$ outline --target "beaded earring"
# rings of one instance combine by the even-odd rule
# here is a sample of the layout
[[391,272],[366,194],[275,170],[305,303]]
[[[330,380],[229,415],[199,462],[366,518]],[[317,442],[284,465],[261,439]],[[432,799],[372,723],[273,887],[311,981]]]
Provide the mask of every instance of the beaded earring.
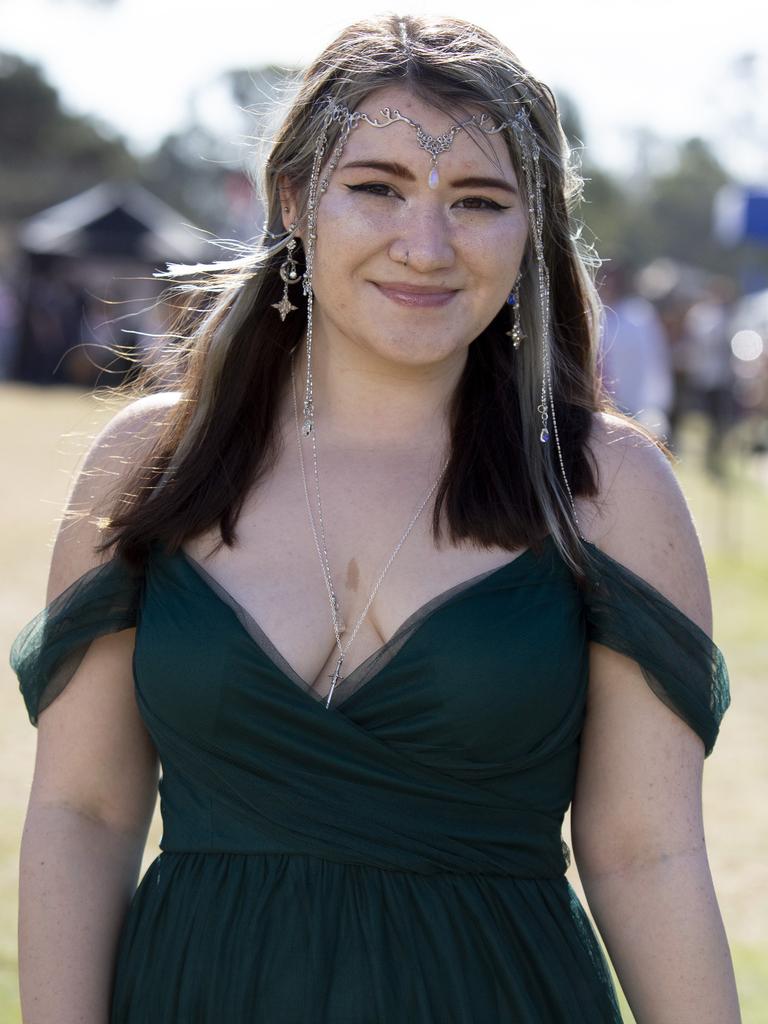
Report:
[[519,288],[521,277],[519,274],[506,301],[508,305],[512,307],[513,321],[512,328],[505,333],[511,338],[515,349],[519,348],[522,342],[526,337],[522,330],[520,314]]
[[[284,284],[283,295],[279,303],[272,304],[272,308],[277,309],[283,322],[289,313],[299,308],[292,304],[288,295],[288,285],[298,282],[301,278],[295,261],[293,257],[293,252],[298,244],[294,237],[287,244],[287,254],[285,260],[279,269],[279,274]],[[297,224],[293,223],[289,226],[289,232],[295,230]]]

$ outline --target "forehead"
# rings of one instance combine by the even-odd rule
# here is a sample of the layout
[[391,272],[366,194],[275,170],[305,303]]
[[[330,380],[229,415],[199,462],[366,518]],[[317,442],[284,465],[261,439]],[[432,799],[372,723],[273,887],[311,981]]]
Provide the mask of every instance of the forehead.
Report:
[[[479,105],[469,104],[464,108],[446,112],[405,88],[397,86],[386,86],[370,93],[356,105],[355,109],[373,119],[383,120],[381,112],[384,108],[396,110],[421,126],[426,134],[435,137],[447,132],[455,125],[471,117],[485,112]],[[431,158],[427,151],[419,146],[416,129],[407,123],[397,122],[382,128],[376,128],[362,120],[350,135],[344,152],[350,159],[391,157],[396,153],[399,161],[409,164],[420,158],[430,163]],[[439,155],[439,162],[459,162],[463,167],[487,170],[491,167],[503,171],[514,179],[514,171],[506,140],[506,130],[495,134],[486,134],[471,125],[456,133],[449,150]]]

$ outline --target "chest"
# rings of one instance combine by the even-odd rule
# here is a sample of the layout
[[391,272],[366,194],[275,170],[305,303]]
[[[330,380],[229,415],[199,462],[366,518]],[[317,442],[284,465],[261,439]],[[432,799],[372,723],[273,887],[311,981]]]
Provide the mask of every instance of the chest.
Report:
[[220,539],[219,530],[210,530],[186,542],[183,552],[233,606],[247,615],[298,677],[320,697],[328,691],[339,655],[323,567],[326,558],[342,621],[343,676],[348,676],[390,641],[409,618],[455,588],[469,584],[516,559],[522,551],[450,546],[446,540],[438,550],[431,533],[434,495],[423,504],[439,469],[426,457],[393,453],[385,456],[327,450],[318,466],[323,521],[319,518],[312,461],[304,471],[315,528],[313,532],[296,452],[288,447],[271,472],[250,494],[238,519],[236,547],[216,546]]
[[[329,741],[335,756],[347,741],[364,741],[376,758],[395,750],[453,777],[495,779],[500,773],[519,772],[543,759],[553,771],[561,752],[567,761],[564,778],[571,779],[573,747],[581,727],[586,689],[586,634],[581,600],[565,567],[547,544],[541,556],[528,552],[447,596],[441,596],[398,629],[389,646],[346,675],[334,692],[332,708],[322,709],[324,702],[261,636],[252,631],[245,616],[233,610],[183,557],[155,555],[143,594],[134,665],[141,710],[150,729],[172,722],[175,735],[230,754],[234,743],[260,755],[287,743],[291,762]],[[340,723],[345,735],[341,747],[333,723]],[[155,737],[162,754],[163,736]]]

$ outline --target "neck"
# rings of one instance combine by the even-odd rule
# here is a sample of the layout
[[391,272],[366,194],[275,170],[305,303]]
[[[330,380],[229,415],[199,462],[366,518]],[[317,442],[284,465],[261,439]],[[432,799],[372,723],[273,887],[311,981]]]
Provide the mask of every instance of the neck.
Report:
[[[312,370],[315,419],[318,443],[350,450],[393,450],[434,452],[448,449],[448,406],[466,363],[466,350],[459,351],[438,362],[415,364],[389,359],[354,344],[327,346],[315,329],[312,350]],[[297,349],[294,359],[296,394],[300,419],[306,389],[306,337]],[[285,413],[293,423],[293,398],[288,392]]]

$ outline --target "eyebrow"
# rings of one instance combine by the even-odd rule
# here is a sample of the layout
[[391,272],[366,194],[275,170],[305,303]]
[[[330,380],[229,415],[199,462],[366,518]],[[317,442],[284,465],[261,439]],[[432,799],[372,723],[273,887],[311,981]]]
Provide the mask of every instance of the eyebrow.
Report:
[[[339,170],[359,168],[378,170],[411,182],[417,180],[410,169],[399,163],[393,161],[359,160],[345,163]],[[450,186],[456,188],[497,188],[516,195],[518,191],[512,184],[504,179],[486,176],[467,176],[449,182]]]

